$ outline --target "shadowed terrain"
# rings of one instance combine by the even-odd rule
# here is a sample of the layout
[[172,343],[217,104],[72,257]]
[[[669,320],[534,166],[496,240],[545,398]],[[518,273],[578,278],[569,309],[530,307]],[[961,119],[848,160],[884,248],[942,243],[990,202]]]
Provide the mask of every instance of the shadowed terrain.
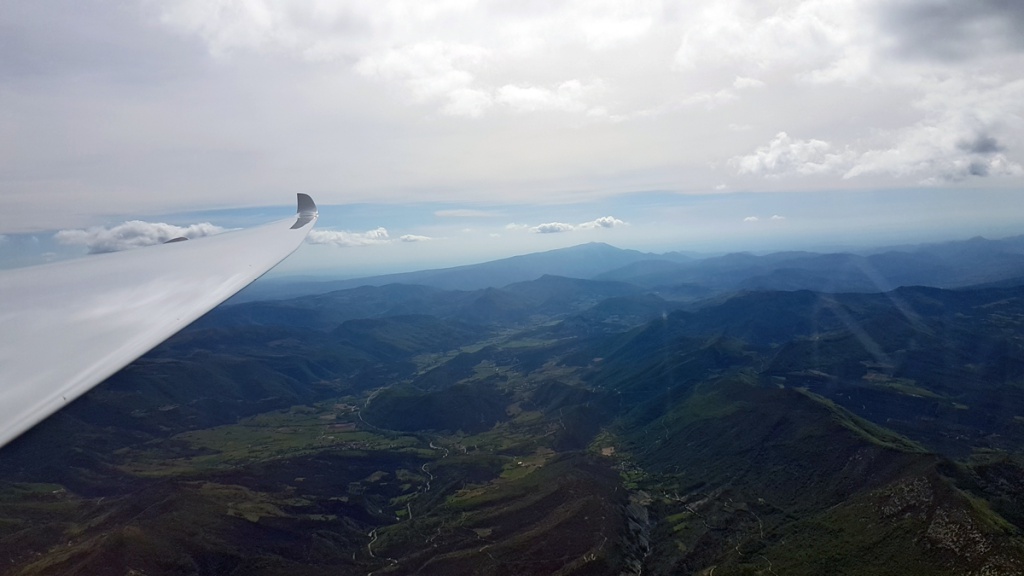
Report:
[[[602,280],[544,275],[502,286],[465,289],[391,284],[221,307],[0,451],[0,573],[8,574],[1008,574],[1024,572],[1024,416],[1024,289],[1010,281],[1015,253],[1003,244],[993,256],[970,242],[927,250],[906,274],[945,271],[955,247],[1004,279],[973,288],[893,287],[884,291],[831,292],[802,279],[790,290],[763,289],[745,280],[724,292],[709,279],[680,276],[695,260],[634,260]],[[726,277],[785,277],[769,264],[811,262],[829,278],[902,260],[885,252],[857,260],[798,252],[768,257],[736,255],[701,264]],[[668,273],[705,291],[659,290],[650,278]]]

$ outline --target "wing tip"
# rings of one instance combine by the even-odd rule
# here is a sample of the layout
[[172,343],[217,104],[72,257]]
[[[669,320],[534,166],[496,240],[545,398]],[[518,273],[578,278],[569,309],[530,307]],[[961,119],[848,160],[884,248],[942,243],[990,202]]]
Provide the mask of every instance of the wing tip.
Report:
[[318,215],[318,210],[316,205],[312,198],[307,194],[301,193],[297,193],[297,214],[301,217],[310,217]]
[[316,220],[318,216],[318,210],[316,205],[312,198],[307,194],[301,193],[297,193],[297,217],[295,222],[290,229],[299,229]]

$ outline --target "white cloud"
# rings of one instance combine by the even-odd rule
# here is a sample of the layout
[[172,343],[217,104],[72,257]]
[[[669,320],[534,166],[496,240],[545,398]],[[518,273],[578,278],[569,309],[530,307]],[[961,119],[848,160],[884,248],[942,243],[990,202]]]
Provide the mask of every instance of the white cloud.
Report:
[[489,58],[489,51],[479,46],[454,42],[421,42],[390,49],[381,54],[372,54],[362,58],[354,68],[360,74],[404,83],[416,101],[440,100],[444,102],[443,111],[453,115],[478,116],[492,104],[490,94],[474,87],[475,77],[471,70]]
[[683,69],[695,69],[709,64],[721,66],[739,63],[762,71],[780,68],[810,72],[829,69],[844,58],[855,42],[855,31],[860,20],[861,7],[851,0],[778,1],[768,8],[761,3],[738,1],[710,3],[690,20],[675,56],[676,64]]
[[79,245],[87,247],[89,253],[101,253],[117,251],[164,243],[172,239],[182,237],[190,239],[222,233],[224,229],[207,222],[182,227],[164,223],[155,223],[135,220],[125,222],[110,228],[100,227],[93,227],[85,229],[71,229],[58,231],[53,235],[56,241],[65,245]]
[[957,182],[970,178],[1024,175],[1024,166],[1009,156],[1009,142],[1021,143],[1016,131],[1024,128],[1024,79],[1002,84],[992,79],[970,86],[957,79],[931,80],[929,93],[914,103],[923,117],[913,124],[889,130],[875,130],[871,137],[856,141],[840,149],[826,141],[817,139],[794,139],[782,131],[768,144],[747,155],[734,157],[730,161],[739,173],[774,177],[790,175],[830,175],[849,179],[870,175],[883,175],[928,184]]
[[771,216],[770,220],[777,221],[785,220],[785,217],[777,214]]
[[[625,222],[612,216],[607,216],[575,225],[561,222],[549,222],[528,228],[535,233],[556,233],[571,232],[579,230],[608,229],[626,225]],[[523,226],[516,225],[516,227],[507,229],[523,229]]]
[[530,225],[526,224],[510,223],[505,226],[506,230],[514,231],[515,230],[525,230],[530,228]]
[[306,242],[310,244],[315,244],[330,245],[344,247],[351,247],[366,246],[386,243],[390,242],[388,231],[384,227],[379,227],[375,229],[360,233],[344,231],[334,231],[313,229],[306,238]]
[[541,224],[531,228],[532,231],[536,233],[557,233],[570,232],[576,229],[572,224],[556,222],[547,223]]
[[410,243],[428,241],[432,240],[432,238],[427,236],[419,235],[408,234],[402,235],[399,239],[403,242]]
[[756,216],[748,216],[743,219],[744,222],[758,222],[759,218]]
[[745,89],[759,88],[765,86],[764,82],[757,79],[737,76],[733,82],[733,87],[740,90]]
[[591,221],[582,223],[578,225],[578,228],[584,229],[605,228],[611,228],[625,225],[625,222],[612,216],[604,216]]
[[576,79],[572,79],[562,83],[553,89],[540,86],[522,85],[505,85],[497,90],[496,100],[519,112],[547,111],[551,110],[571,112],[580,112],[587,111],[590,107],[588,103],[592,94],[600,90],[600,84],[596,82],[584,83]]
[[[558,2],[480,2],[476,0],[312,0],[143,0],[140,10],[123,10],[118,2],[60,7],[55,3],[22,1],[6,20],[22,33],[7,38],[11,55],[2,64],[6,90],[0,92],[0,125],[4,126],[0,171],[13,175],[0,198],[0,230],[10,233],[85,226],[88,215],[113,209],[152,214],[227,205],[266,206],[282,200],[278,191],[293,187],[311,191],[324,206],[345,202],[432,203],[437,206],[532,205],[591,200],[644,189],[702,195],[721,183],[750,192],[780,188],[763,177],[813,176],[786,185],[813,189],[916,188],[919,181],[974,186],[1019,187],[1024,180],[1024,45],[1018,4],[1001,0],[957,3],[945,0],[692,0],[566,0]],[[551,216],[518,217],[537,223]],[[793,138],[775,141],[782,129]]]
[[738,173],[771,176],[795,174],[807,175],[834,172],[845,169],[852,159],[849,151],[833,151],[833,147],[827,142],[815,139],[803,140],[795,140],[784,132],[779,132],[768,145],[760,147],[753,154],[731,158],[730,162],[737,167]]
[[1005,141],[1021,142],[1016,133],[1024,126],[1021,116],[1024,112],[1024,80],[1007,83],[988,82],[966,87],[962,81],[949,79],[932,83],[929,95],[917,102],[917,107],[924,112],[924,117],[917,123],[882,134],[880,143],[865,151],[843,175],[845,179],[867,174],[886,174],[898,177],[909,176],[931,183],[960,181],[972,177],[999,176],[1018,176],[1024,174],[1024,166],[1008,157]]
[[405,0],[381,0],[372,4],[359,2],[309,2],[297,3],[275,0],[177,0],[158,4],[161,20],[168,26],[201,36],[213,54],[224,59],[239,51],[267,52],[278,51],[297,55],[309,61],[343,60],[389,44],[390,40],[423,36],[423,31],[445,27],[451,20],[468,14],[475,7],[473,0],[439,0],[431,2],[417,2]]
[[[597,63],[623,57],[611,49],[648,42],[670,27],[662,0],[606,0],[598,3],[578,0],[543,6],[479,3],[474,0],[431,1],[386,0],[370,3],[348,2],[315,2],[293,3],[271,0],[175,0],[157,5],[161,21],[170,28],[200,37],[214,56],[229,61],[241,53],[283,53],[310,63],[333,63],[351,67],[359,75],[403,86],[417,103],[434,105],[445,115],[480,118],[499,101],[518,113],[551,110],[609,117],[607,102],[597,102],[601,94],[590,94],[604,83],[572,79],[582,60]],[[553,75],[549,72],[559,67],[564,73]],[[537,65],[537,58],[549,61]]]
[[608,2],[578,2],[574,8],[587,7],[580,12],[582,17],[576,24],[587,45],[591,48],[600,51],[607,50],[626,43],[637,41],[650,32],[654,25],[659,2],[615,0]]

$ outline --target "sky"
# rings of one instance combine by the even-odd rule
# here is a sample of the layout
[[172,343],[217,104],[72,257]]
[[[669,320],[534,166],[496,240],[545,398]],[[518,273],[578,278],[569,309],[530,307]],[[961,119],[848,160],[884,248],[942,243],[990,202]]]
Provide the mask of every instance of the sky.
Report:
[[643,250],[706,252],[857,246],[1024,233],[1024,3],[1001,0],[711,0],[680,2],[633,0],[464,0],[355,2],[318,0],[7,0],[0,12],[0,268],[220,232],[289,216],[296,192],[310,193],[320,206],[321,220],[302,248],[279,268],[279,273],[328,273],[346,276],[461,264],[594,241]]

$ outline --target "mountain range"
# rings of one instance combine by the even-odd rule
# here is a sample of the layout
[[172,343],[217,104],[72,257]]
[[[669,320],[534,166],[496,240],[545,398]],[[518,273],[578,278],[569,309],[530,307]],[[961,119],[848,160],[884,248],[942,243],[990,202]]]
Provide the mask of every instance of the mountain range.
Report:
[[475,290],[485,288],[501,288],[509,284],[533,280],[544,275],[625,282],[677,296],[702,298],[712,294],[745,289],[780,290],[807,289],[826,292],[878,292],[906,285],[920,285],[955,288],[1024,278],[1024,235],[993,240],[977,237],[966,240],[875,249],[854,253],[777,252],[759,255],[747,252],[704,257],[676,252],[657,254],[621,249],[602,243],[592,243],[465,266],[342,280],[276,280],[256,283],[232,299],[232,303],[316,294],[357,287],[393,284],[421,285],[448,290]]
[[1013,238],[891,249],[861,254],[735,254],[703,259],[680,255],[649,255],[595,244],[481,265],[361,281],[350,287],[278,286],[283,297],[221,306],[0,451],[0,574],[252,574],[789,574],[1021,574],[1024,568],[1024,281],[1024,239]]

